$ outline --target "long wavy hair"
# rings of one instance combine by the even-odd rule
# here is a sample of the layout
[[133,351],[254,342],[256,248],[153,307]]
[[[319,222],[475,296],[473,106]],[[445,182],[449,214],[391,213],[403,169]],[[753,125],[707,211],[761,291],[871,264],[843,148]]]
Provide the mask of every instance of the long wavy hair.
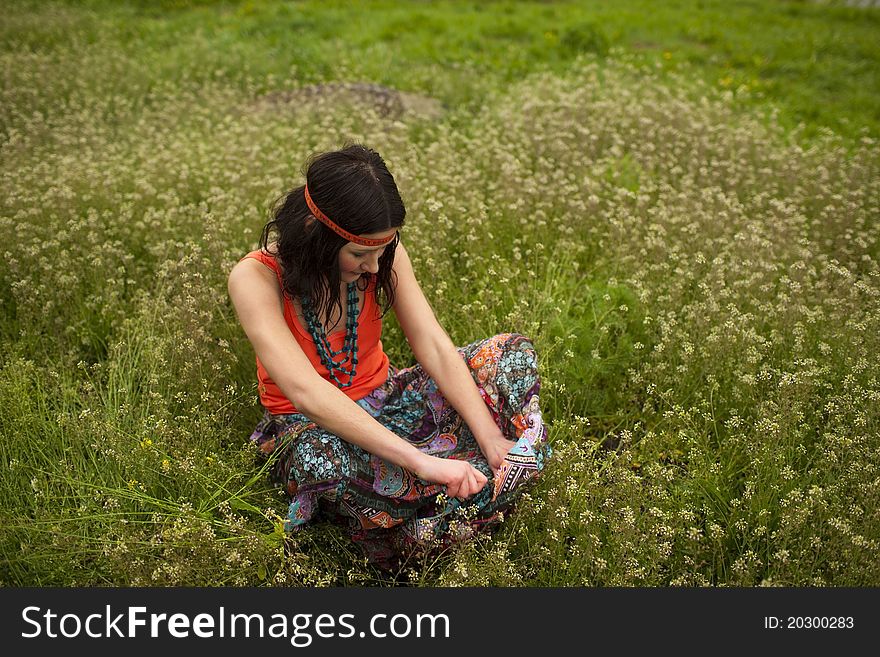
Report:
[[[303,170],[312,200],[333,222],[355,235],[378,233],[404,226],[406,211],[393,177],[379,153],[360,144],[347,144],[340,150],[316,154],[309,158]],[[273,209],[271,220],[264,226],[260,240],[261,249],[268,253],[268,243],[274,239],[282,271],[282,290],[289,298],[309,297],[318,317],[331,317],[331,310],[341,318],[343,310],[340,295],[341,280],[337,255],[348,241],[313,217],[305,202],[304,186],[298,186],[280,198]],[[377,274],[365,273],[356,281],[360,291],[367,290],[375,277],[374,293],[383,317],[393,304],[396,279],[391,268],[399,236],[394,237],[378,260],[379,270]]]

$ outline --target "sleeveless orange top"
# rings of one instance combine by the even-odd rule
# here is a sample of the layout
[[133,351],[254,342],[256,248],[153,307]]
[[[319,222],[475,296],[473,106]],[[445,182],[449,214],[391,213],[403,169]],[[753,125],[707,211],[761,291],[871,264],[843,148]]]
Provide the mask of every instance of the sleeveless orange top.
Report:
[[[358,363],[353,385],[340,389],[354,401],[363,398],[386,381],[390,361],[383,350],[381,341],[382,323],[378,305],[375,299],[375,277],[365,292],[364,305],[358,317]],[[316,371],[325,379],[332,382],[327,369],[321,362],[316,346],[307,329],[301,324],[291,301],[285,293],[283,301],[283,314],[289,329]],[[271,379],[258,357],[256,361],[259,394],[262,405],[272,414],[286,414],[299,412]],[[249,253],[241,259],[254,258],[274,271],[281,286],[281,269],[274,256],[258,249]],[[344,344],[346,331],[343,327],[326,337],[331,349],[338,352]],[[345,384],[350,379],[347,375],[337,372],[337,377]]]

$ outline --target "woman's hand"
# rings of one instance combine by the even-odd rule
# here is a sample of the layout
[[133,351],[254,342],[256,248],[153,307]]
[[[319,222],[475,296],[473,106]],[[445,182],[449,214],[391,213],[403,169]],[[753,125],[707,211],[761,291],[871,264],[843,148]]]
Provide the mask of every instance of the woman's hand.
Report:
[[492,471],[495,472],[500,468],[505,457],[516,444],[516,442],[506,439],[496,425],[495,430],[488,435],[481,436],[477,441]]
[[462,500],[480,491],[486,484],[488,480],[486,476],[467,462],[453,459],[445,459],[423,454],[423,459],[419,462],[414,471],[418,476],[427,481],[442,484],[446,486],[447,497],[456,497]]

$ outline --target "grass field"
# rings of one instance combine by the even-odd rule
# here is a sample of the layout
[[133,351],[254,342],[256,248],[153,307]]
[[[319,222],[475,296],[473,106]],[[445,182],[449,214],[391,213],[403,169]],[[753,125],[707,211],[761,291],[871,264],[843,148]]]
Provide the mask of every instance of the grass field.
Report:
[[[716,585],[880,586],[880,383],[873,365],[880,345],[880,39],[880,11],[819,2],[374,2],[5,2],[2,26],[0,276],[1,584],[6,585],[386,585],[389,580],[365,564],[339,531],[324,524],[286,539],[280,525],[287,506],[245,439],[259,417],[252,352],[226,296],[227,272],[255,243],[273,200],[298,181],[306,156],[356,138],[383,153],[408,205],[405,238],[419,278],[441,322],[457,345],[507,330],[531,336],[540,358],[543,408],[556,454],[545,476],[496,535],[433,560],[413,562],[396,578],[419,586]],[[414,94],[414,109],[379,107],[371,93],[351,96],[313,85],[363,81]],[[383,343],[396,365],[413,362],[402,332],[389,314]]]

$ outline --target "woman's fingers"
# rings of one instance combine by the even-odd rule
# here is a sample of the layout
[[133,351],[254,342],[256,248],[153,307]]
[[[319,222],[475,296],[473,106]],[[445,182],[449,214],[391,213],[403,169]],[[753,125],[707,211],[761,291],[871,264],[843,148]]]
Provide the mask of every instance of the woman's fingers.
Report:
[[455,478],[447,487],[447,492],[449,497],[454,497],[463,500],[469,495],[468,490],[469,485],[466,472],[457,472]]
[[468,463],[462,462],[457,462],[454,474],[448,479],[446,484],[447,494],[450,497],[456,497],[463,500],[480,491],[485,485],[488,480],[486,476],[474,467]]
[[485,475],[475,468],[471,467],[471,472],[474,484],[474,488],[471,494],[475,494],[483,488],[486,483],[487,479]]
[[465,473],[465,474],[460,491],[460,495],[459,497],[463,500],[469,497],[473,494],[473,481],[472,476],[470,471]]
[[451,498],[455,497],[459,497],[459,493],[460,485],[456,482],[450,482],[447,486],[447,496]]
[[467,474],[467,491],[464,497],[469,497],[480,491],[486,483],[487,479],[481,472],[472,466],[469,466]]
[[470,491],[471,486],[470,481],[470,473],[471,467],[469,463],[461,462],[460,474],[460,478],[458,482],[458,497],[463,500],[470,496],[471,492]]

